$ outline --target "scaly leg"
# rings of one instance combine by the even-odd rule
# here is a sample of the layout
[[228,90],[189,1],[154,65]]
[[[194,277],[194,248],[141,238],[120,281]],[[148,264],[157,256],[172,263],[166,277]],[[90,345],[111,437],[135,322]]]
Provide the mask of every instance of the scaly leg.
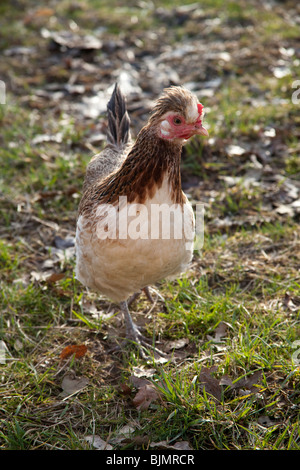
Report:
[[156,348],[148,342],[146,338],[141,334],[137,326],[133,321],[129,311],[127,301],[120,302],[121,311],[123,312],[126,328],[126,338],[135,342],[137,346],[140,351],[143,358],[149,358],[145,353],[145,349],[150,349],[158,355],[164,357],[168,357],[165,353]]
[[147,285],[144,289],[143,287],[144,294],[145,293],[148,300],[149,300],[153,305],[154,301],[149,288]]

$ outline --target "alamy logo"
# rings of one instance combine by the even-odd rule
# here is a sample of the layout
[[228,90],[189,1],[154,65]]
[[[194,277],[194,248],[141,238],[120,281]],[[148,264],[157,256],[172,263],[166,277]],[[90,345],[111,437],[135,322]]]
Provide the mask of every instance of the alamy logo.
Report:
[[4,81],[0,80],[0,105],[6,103],[6,86]]
[[98,206],[97,211],[97,217],[98,221],[96,230],[97,236],[100,240],[110,239],[127,240],[125,239],[138,240],[184,240],[187,249],[193,249],[198,250],[202,248],[204,239],[204,204],[197,204],[194,216],[190,206],[177,204],[159,204],[153,203],[148,205],[132,203],[127,203],[127,196],[121,196],[117,205],[105,204]]
[[295,80],[292,84],[292,88],[296,88],[296,91],[293,92],[292,97],[292,103],[295,104],[300,104],[300,80]]

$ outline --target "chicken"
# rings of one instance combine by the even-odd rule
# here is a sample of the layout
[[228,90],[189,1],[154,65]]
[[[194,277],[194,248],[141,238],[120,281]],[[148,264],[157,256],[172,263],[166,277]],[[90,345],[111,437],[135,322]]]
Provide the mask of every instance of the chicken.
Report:
[[134,341],[144,358],[146,349],[158,350],[150,345],[133,322],[128,307],[128,300],[131,295],[144,289],[148,293],[148,286],[169,277],[175,277],[186,270],[192,258],[195,222],[192,208],[181,187],[180,163],[182,146],[188,139],[196,134],[207,136],[209,132],[202,126],[203,106],[192,93],[182,87],[168,87],[157,101],[148,122],[140,131],[135,142],[130,141],[130,122],[124,98],[117,83],[107,106],[108,116],[107,145],[103,151],[93,157],[87,167],[83,188],[83,195],[79,206],[76,233],[76,277],[83,285],[104,295],[113,301],[119,303],[124,316],[127,339]]

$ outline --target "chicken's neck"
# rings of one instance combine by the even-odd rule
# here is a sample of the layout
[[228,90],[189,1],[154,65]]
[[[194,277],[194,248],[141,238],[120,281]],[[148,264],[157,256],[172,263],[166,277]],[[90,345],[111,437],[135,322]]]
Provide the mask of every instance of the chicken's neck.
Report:
[[144,203],[147,198],[152,198],[156,190],[160,188],[163,182],[164,178],[168,178],[171,199],[175,203],[183,204],[183,196],[181,185],[180,164],[182,144],[169,142],[157,137],[152,128],[146,125],[140,132],[135,143],[121,167],[98,186],[97,191],[102,203],[117,203],[120,196],[126,196],[129,203],[135,202],[140,203]]

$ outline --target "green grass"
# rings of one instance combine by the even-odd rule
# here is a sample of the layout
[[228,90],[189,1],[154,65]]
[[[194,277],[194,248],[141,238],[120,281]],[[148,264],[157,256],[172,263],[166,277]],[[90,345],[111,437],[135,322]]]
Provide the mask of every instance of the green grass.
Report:
[[[173,9],[191,2],[156,2],[146,10],[134,2],[83,1],[75,5],[69,1],[57,2],[55,15],[43,9],[37,1],[20,1],[14,10],[4,3],[0,8],[1,51],[19,45],[38,48],[37,57],[29,58],[26,66],[14,56],[3,56],[0,63],[4,81],[9,76],[15,87],[8,86],[6,106],[0,106],[0,219],[0,348],[5,347],[5,362],[0,364],[0,448],[13,450],[62,449],[89,449],[85,436],[98,435],[116,449],[149,449],[150,445],[166,440],[169,445],[186,440],[192,449],[257,449],[272,450],[299,449],[299,365],[293,359],[299,337],[300,280],[299,275],[299,215],[278,215],[274,201],[288,204],[286,182],[296,186],[299,174],[299,109],[290,99],[291,84],[299,75],[299,63],[292,61],[289,76],[274,80],[272,65],[282,58],[278,51],[278,44],[295,49],[296,28],[287,23],[279,4],[267,11],[259,2],[225,2],[210,0],[201,5],[203,16],[195,23],[191,18],[179,23]],[[202,64],[212,76],[223,80],[212,96],[202,100],[209,110],[205,119],[209,126],[211,141],[193,141],[185,147],[182,164],[183,181],[200,187],[187,189],[193,200],[205,203],[205,229],[204,246],[183,278],[155,286],[161,296],[153,307],[142,297],[132,305],[133,314],[150,338],[154,337],[163,348],[171,341],[183,340],[186,345],[174,351],[174,359],[163,365],[153,361],[146,365],[133,347],[127,346],[120,354],[108,352],[124,335],[118,307],[86,290],[74,279],[74,257],[64,250],[55,250],[54,238],[73,236],[84,171],[93,149],[88,144],[90,135],[101,130],[102,119],[82,121],[73,113],[62,112],[51,99],[35,98],[36,91],[56,82],[65,83],[73,74],[63,61],[49,65],[50,52],[45,38],[36,39],[42,27],[57,30],[68,29],[72,19],[87,33],[99,28],[99,17],[106,28],[105,39],[119,39],[120,29],[125,43],[138,44],[141,51],[151,46],[144,31],[157,32],[162,41],[174,48],[200,38],[215,47],[215,41],[222,41],[222,49],[236,52],[229,64],[210,59]],[[130,380],[143,370],[160,397],[144,410],[137,409],[134,399],[139,389]],[[90,380],[87,387],[66,398],[61,395],[63,376],[70,372]],[[86,344],[88,353],[81,358],[61,359],[60,354],[69,344]],[[95,84],[100,77],[80,72],[77,83]],[[154,11],[159,6],[173,12],[170,26],[163,15]],[[243,155],[230,155],[227,149],[232,144],[245,148]],[[34,143],[36,136],[60,136],[57,140]],[[119,438],[122,428],[128,425],[134,429],[128,438]],[[247,381],[258,371],[261,375],[256,386],[247,385]],[[227,325],[226,333],[218,339],[215,334],[224,321]],[[205,368],[212,368],[207,383],[203,388]],[[268,142],[269,128],[276,130],[276,138]],[[284,10],[291,16],[291,7],[288,1]],[[51,274],[62,276],[51,281]],[[255,169],[252,183],[249,177]]]

